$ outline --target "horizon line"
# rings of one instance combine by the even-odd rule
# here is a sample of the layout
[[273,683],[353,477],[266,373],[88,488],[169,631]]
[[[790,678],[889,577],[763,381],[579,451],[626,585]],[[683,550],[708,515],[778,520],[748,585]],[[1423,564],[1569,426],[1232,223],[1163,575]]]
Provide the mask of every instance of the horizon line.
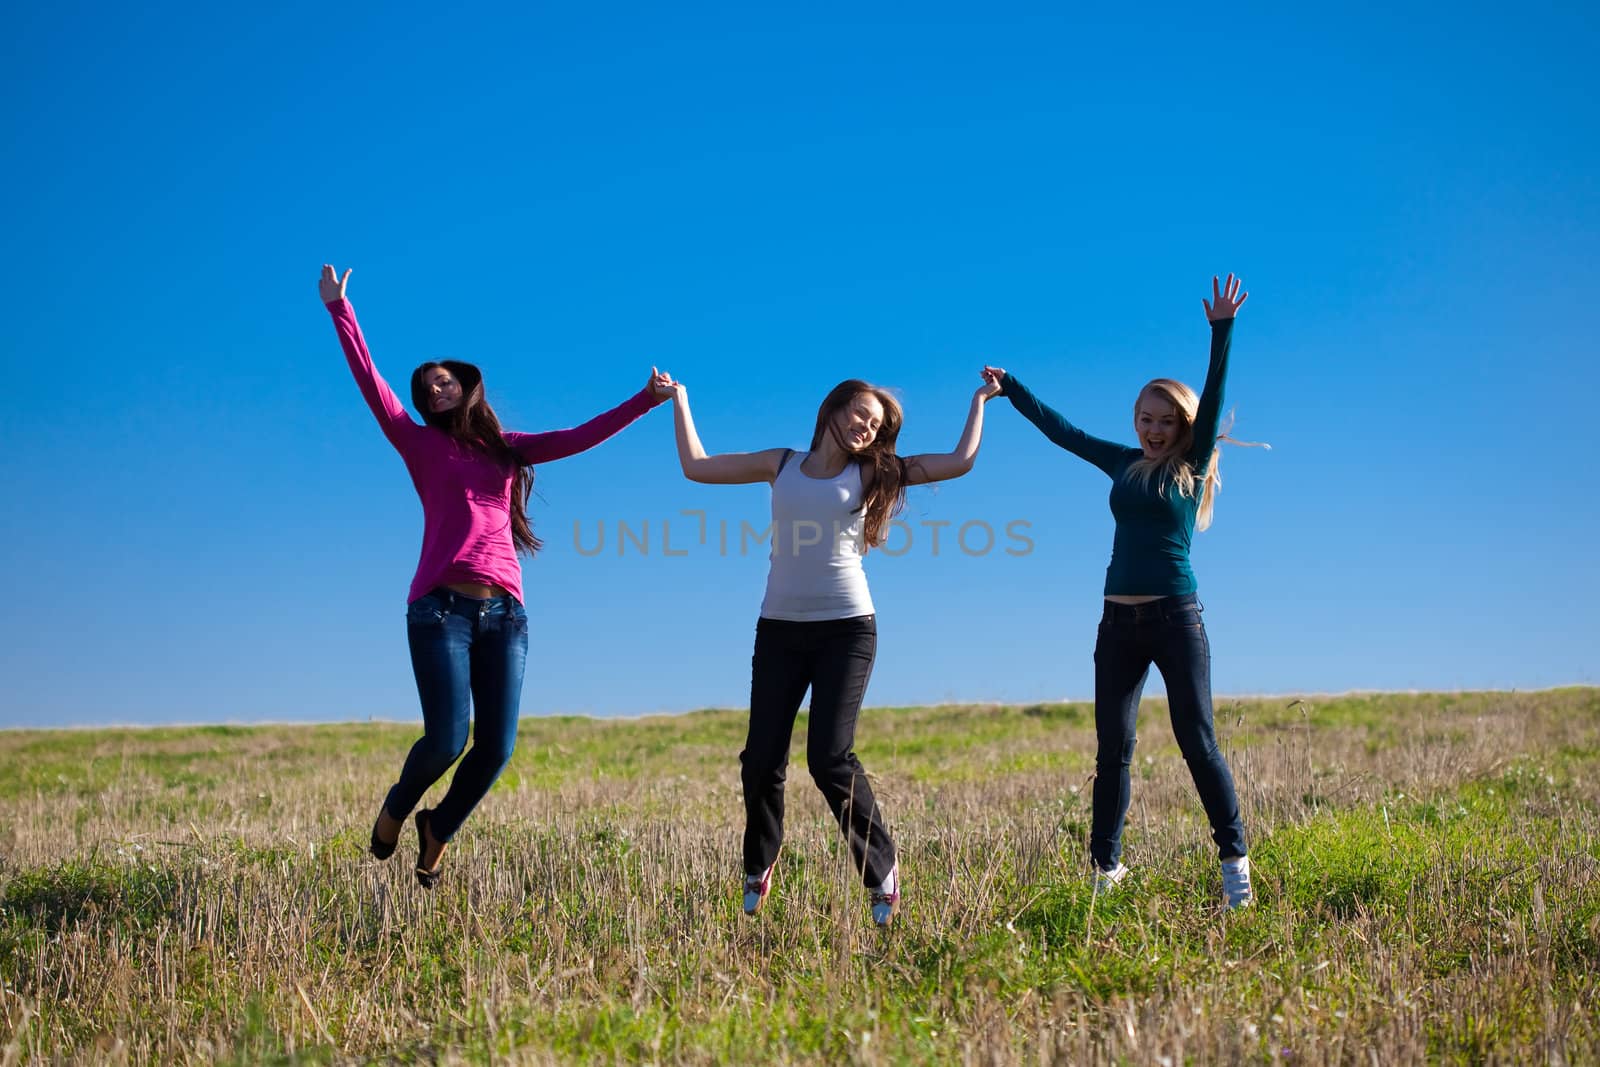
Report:
[[[202,721],[81,723],[50,726],[10,725],[0,723],[0,732],[54,732],[96,730],[150,730],[219,727],[253,728],[257,727],[359,725],[365,724],[420,725],[420,717],[390,718],[277,719]],[[1600,684],[1586,681],[1537,687],[1430,689],[1354,689],[1338,691],[1226,694],[1213,694],[1213,708],[1226,701],[1287,699],[1292,702],[1313,698],[1321,699],[1371,695],[1444,695],[1541,693],[1572,689],[1600,689]],[[610,721],[638,721],[702,713],[748,711],[748,705],[712,706],[683,709],[611,714],[559,711],[519,715],[519,722],[526,719],[571,718]],[[905,704],[864,705],[861,712],[917,708],[980,707],[994,708],[1013,707],[1023,708],[1046,704],[1093,704],[1093,697],[1018,701],[953,700]],[[1164,695],[1148,697],[1142,699],[1165,700]],[[809,713],[809,706],[800,709],[800,715]]]

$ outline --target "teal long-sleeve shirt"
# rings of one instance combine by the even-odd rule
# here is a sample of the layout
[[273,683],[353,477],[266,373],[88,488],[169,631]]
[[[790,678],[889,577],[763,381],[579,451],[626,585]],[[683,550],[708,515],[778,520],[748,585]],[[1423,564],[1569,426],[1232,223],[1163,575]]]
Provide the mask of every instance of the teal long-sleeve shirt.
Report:
[[[1052,442],[1095,465],[1113,479],[1109,500],[1115,523],[1114,544],[1103,593],[1109,596],[1167,596],[1194,593],[1197,588],[1189,557],[1199,504],[1199,484],[1193,498],[1181,495],[1174,480],[1152,478],[1147,489],[1127,478],[1129,465],[1142,458],[1142,450],[1091,436],[1036,398],[1014,375],[1007,373],[1001,381],[1002,394]],[[1202,478],[1216,446],[1234,320],[1213,321],[1209,369],[1196,414],[1192,447],[1185,458]]]

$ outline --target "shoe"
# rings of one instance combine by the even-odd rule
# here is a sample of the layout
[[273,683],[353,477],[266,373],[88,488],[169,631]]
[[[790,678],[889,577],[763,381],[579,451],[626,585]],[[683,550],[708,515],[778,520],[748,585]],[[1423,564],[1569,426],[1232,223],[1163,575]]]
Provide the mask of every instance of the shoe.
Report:
[[1116,889],[1125,878],[1131,873],[1130,868],[1119,862],[1115,868],[1105,869],[1096,865],[1094,879],[1094,891],[1096,895],[1104,894]]
[[897,867],[891,871],[888,881],[892,882],[894,887],[891,891],[873,890],[870,895],[870,902],[872,919],[875,925],[884,929],[891,925],[900,908],[900,886]]
[[1249,860],[1247,855],[1221,861],[1223,888],[1225,905],[1230,911],[1249,906],[1253,900]]
[[[381,810],[378,819],[374,822],[370,837],[369,851],[372,856],[381,861],[390,858],[396,849],[398,842],[398,833],[395,840],[386,842],[380,838],[378,828],[385,812]],[[400,827],[403,829],[403,822]]]
[[439,862],[442,857],[442,853],[431,870],[424,867],[424,859],[426,855],[431,809],[418,809],[414,820],[418,835],[418,856],[416,870],[416,876],[419,883],[423,888],[430,889],[436,885],[441,876]]
[[743,913],[753,917],[761,910],[770,893],[775,862],[759,875],[746,875],[743,888]]

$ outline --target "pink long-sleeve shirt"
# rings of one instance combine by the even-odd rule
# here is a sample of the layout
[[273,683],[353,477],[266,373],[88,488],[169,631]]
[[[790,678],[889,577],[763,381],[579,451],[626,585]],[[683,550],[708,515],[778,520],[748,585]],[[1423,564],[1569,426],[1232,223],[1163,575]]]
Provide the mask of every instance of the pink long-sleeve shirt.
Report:
[[[511,531],[510,503],[516,470],[436,428],[414,422],[393,390],[377,372],[349,301],[340,300],[327,304],[351,370],[363,396],[384,433],[405,462],[424,509],[424,533],[418,567],[407,598],[411,603],[438,586],[456,583],[489,583],[501,585],[522,601],[521,571]],[[551,461],[580,453],[610,438],[660,402],[647,387],[616,407],[575,428],[533,434],[506,432],[503,436],[526,464]]]

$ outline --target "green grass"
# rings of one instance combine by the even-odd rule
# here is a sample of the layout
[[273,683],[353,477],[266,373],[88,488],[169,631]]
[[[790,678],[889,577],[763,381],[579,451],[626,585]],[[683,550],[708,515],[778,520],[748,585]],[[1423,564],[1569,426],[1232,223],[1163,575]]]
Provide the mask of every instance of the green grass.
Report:
[[803,772],[802,717],[790,780],[789,831],[772,900],[758,922],[737,913],[740,712],[717,711],[632,721],[526,720],[515,760],[448,854],[446,881],[426,894],[408,876],[409,838],[388,865],[363,856],[370,818],[414,731],[392,725],[0,733],[0,762],[15,769],[0,790],[0,1060],[277,1063],[728,1062],[1346,1062],[1381,1047],[1385,1063],[1600,1059],[1600,988],[1600,693],[1579,689],[1536,694],[1369,695],[1323,702],[1249,701],[1218,707],[1218,727],[1241,787],[1260,902],[1250,912],[1223,914],[1215,855],[1159,704],[1146,707],[1126,841],[1133,876],[1113,894],[1096,896],[1084,871],[1093,712],[1085,705],[868,709],[857,750],[876,780],[899,844],[908,903],[896,930],[874,931],[836,830]]

